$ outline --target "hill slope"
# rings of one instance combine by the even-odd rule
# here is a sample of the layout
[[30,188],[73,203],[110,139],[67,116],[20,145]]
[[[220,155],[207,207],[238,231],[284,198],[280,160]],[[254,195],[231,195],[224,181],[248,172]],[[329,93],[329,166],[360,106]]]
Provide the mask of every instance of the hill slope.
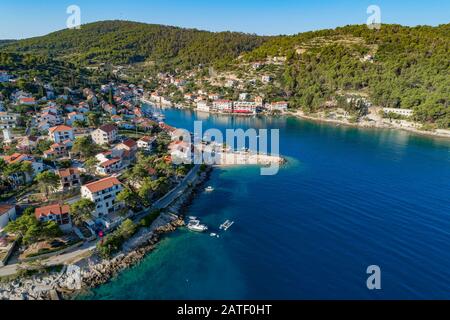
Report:
[[218,33],[174,27],[123,21],[102,21],[81,26],[81,30],[64,30],[52,33],[48,35],[19,41],[5,45],[1,50],[49,55],[84,64],[93,64],[107,62],[114,64],[122,64],[149,61],[180,67],[191,67],[200,64],[206,64],[225,59],[233,59],[243,52],[250,51],[262,44],[267,38],[247,34],[227,32]]

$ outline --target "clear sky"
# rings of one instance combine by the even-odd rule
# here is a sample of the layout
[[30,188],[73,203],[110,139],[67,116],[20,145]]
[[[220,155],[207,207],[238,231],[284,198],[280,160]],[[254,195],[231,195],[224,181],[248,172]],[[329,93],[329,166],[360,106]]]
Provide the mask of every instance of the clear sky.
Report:
[[0,0],[0,39],[16,39],[42,35],[65,28],[68,15],[65,11],[69,5],[78,5],[81,9],[81,22],[86,23],[102,20],[117,19],[189,27],[213,31],[240,31],[267,35],[282,34],[294,34],[299,32],[340,26],[350,24],[364,24],[369,16],[366,12],[369,5],[378,5],[381,9],[382,23],[397,23],[411,26],[420,24],[435,25],[450,22],[450,0],[339,0],[208,0],[72,0]]

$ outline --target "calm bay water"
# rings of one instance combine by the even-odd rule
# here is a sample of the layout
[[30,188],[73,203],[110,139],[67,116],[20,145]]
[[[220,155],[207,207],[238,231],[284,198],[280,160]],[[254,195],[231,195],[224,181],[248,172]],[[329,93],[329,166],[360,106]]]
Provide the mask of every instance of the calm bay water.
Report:
[[[164,238],[153,252],[139,265],[126,271],[109,283],[93,291],[86,299],[385,299],[450,298],[450,142],[391,130],[375,130],[340,127],[284,117],[276,118],[234,118],[169,109],[165,111],[167,124],[192,130],[194,119],[204,120],[204,128],[280,128],[280,152],[289,158],[289,163],[275,176],[260,176],[258,167],[239,167],[214,170],[209,184],[216,188],[212,194],[201,193],[194,201],[187,214],[197,216],[215,232],[226,219],[235,220],[235,225],[217,238],[180,230]],[[382,275],[382,291],[369,291],[366,286],[366,268],[373,264],[381,266]]]

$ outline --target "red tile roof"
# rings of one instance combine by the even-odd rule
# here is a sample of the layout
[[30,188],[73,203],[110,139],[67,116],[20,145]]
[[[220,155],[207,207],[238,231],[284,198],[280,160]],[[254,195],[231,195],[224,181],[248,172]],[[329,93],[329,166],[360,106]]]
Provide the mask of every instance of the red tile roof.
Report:
[[117,178],[113,177],[108,177],[92,183],[90,183],[84,186],[91,192],[94,193],[110,188],[111,188],[116,185],[121,185],[121,183]]
[[103,168],[105,168],[121,161],[121,159],[119,158],[115,158],[108,160],[100,164]]
[[11,205],[4,203],[5,204],[0,204],[0,216],[4,215],[5,214],[13,208],[15,207],[12,205]]
[[72,129],[72,127],[64,125],[58,125],[60,126],[56,126],[49,129],[50,134],[51,133],[65,131],[71,131]]
[[78,168],[68,168],[66,169],[62,169],[58,170],[58,174],[61,178],[80,174],[80,170],[79,172]]
[[102,125],[99,129],[105,132],[109,133],[117,130],[117,127],[116,126],[111,124],[106,124],[108,125]]
[[71,211],[69,205],[65,205],[55,204],[39,208],[36,208],[35,213],[36,218],[38,219],[42,217],[45,217],[52,214],[54,215],[58,215],[67,214]]

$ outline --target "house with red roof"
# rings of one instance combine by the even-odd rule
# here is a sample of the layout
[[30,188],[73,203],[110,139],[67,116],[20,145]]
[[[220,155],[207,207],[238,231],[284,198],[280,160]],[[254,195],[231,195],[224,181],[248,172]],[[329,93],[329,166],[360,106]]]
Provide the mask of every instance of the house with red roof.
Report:
[[56,143],[61,143],[67,140],[73,141],[74,139],[74,132],[72,127],[65,125],[60,125],[53,127],[48,130],[50,139]]
[[68,232],[72,230],[72,222],[70,216],[70,206],[68,205],[53,204],[35,209],[35,215],[36,219],[42,222],[46,222],[53,221],[57,223],[60,228],[63,232]]
[[61,188],[62,190],[66,190],[80,187],[81,183],[80,172],[78,168],[68,168],[64,169],[57,170],[57,174],[60,179]]
[[117,140],[118,130],[117,126],[113,124],[105,124],[107,125],[103,125],[91,133],[91,136],[93,140],[96,144],[101,145],[111,144]]
[[96,208],[93,214],[96,218],[100,217],[107,216],[123,208],[123,203],[116,202],[116,197],[123,189],[122,183],[115,177],[109,177],[102,179],[82,186],[81,190],[81,194],[82,198],[88,199],[96,204]]

